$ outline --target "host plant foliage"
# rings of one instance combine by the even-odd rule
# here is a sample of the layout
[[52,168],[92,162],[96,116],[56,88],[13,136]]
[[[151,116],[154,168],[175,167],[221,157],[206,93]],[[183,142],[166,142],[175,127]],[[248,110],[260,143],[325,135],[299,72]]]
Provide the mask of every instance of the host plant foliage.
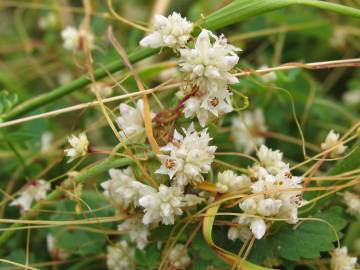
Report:
[[[39,109],[51,102],[62,102],[60,98],[77,91],[76,100],[83,103],[53,113],[60,114],[94,106],[100,106],[82,125],[76,126],[82,115],[67,120],[69,124],[64,125],[67,140],[54,141],[56,134],[49,129],[41,135],[41,146],[37,151],[39,155],[50,156],[44,169],[35,168],[19,142],[14,141],[16,130],[2,130],[4,145],[20,163],[20,168],[11,176],[11,165],[2,172],[9,183],[19,180],[13,193],[14,184],[5,185],[1,212],[3,222],[12,224],[1,228],[0,249],[1,262],[29,269],[37,269],[37,262],[49,260],[45,266],[57,269],[104,269],[105,265],[109,270],[143,269],[316,269],[350,270],[356,268],[360,251],[360,126],[357,96],[353,93],[344,95],[344,102],[331,100],[312,76],[299,70],[310,65],[296,63],[270,69],[262,62],[260,71],[241,59],[247,56],[247,48],[241,49],[231,42],[237,40],[235,30],[229,29],[227,36],[213,31],[263,13],[294,4],[302,4],[336,12],[344,16],[360,17],[357,9],[320,1],[234,1],[206,17],[193,22],[176,11],[167,16],[155,15],[148,29],[117,14],[110,0],[107,4],[112,16],[134,28],[134,39],[140,46],[127,54],[110,27],[106,35],[121,61],[93,70],[97,60],[94,56],[99,48],[96,27],[91,28],[92,2],[83,0],[84,19],[79,26],[68,25],[59,30],[59,16],[50,12],[40,18],[38,27],[61,38],[64,54],[72,57],[85,75],[72,81],[74,73],[65,70],[56,75],[60,86],[51,92],[34,97],[15,106],[18,97],[3,91],[0,97],[2,128],[16,124],[27,125],[51,116],[52,112],[23,119],[15,119],[30,111],[40,114]],[[359,66],[359,59],[316,63],[315,69]],[[284,40],[276,44],[275,55],[279,56],[284,45]],[[155,58],[132,65],[156,53]],[[360,87],[355,75],[350,84]],[[48,250],[44,253],[36,249],[45,245]],[[118,100],[122,100],[114,107],[107,104]],[[148,31],[140,38],[139,29]],[[88,95],[96,102],[86,103]],[[126,92],[116,97],[115,90]],[[85,95],[79,93],[88,84]],[[291,70],[273,72],[282,68]]]

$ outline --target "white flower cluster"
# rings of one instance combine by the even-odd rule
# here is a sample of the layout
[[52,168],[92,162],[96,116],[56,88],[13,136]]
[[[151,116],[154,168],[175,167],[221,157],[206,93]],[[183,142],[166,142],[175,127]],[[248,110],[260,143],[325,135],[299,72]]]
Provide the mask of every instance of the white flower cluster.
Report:
[[116,245],[107,247],[107,265],[109,270],[133,270],[135,267],[134,262],[135,250],[131,247],[130,247],[126,241],[121,241],[116,244]]
[[97,82],[97,83],[91,85],[90,90],[95,95],[97,91],[101,97],[104,98],[110,97],[113,93],[113,88],[109,85],[105,83],[101,82]]
[[89,142],[87,137],[85,133],[81,133],[77,136],[73,135],[69,137],[68,136],[68,141],[71,146],[72,147],[64,150],[65,153],[69,158],[68,162],[71,162],[77,158],[85,156],[88,152]]
[[[188,99],[185,103],[185,110],[184,108],[185,117],[190,117],[197,116],[201,125],[205,126],[210,113],[216,117],[233,111],[230,98],[231,93],[228,88],[228,84],[237,83],[239,79],[230,73],[240,58],[235,53],[240,50],[229,44],[224,36],[218,37],[209,31],[204,29],[198,37],[195,44],[195,48],[186,48],[180,50],[180,69],[185,75],[185,80],[193,86],[198,88],[198,93],[194,96]],[[214,43],[210,40],[214,38]]]
[[233,118],[231,130],[235,143],[236,148],[246,154],[250,154],[259,146],[265,143],[265,137],[260,134],[267,131],[267,129],[262,109],[257,109],[253,111],[248,111],[241,113],[236,117]]
[[[344,194],[344,201],[347,206],[348,207],[347,212],[355,216],[360,214],[360,198],[359,193],[357,194],[352,192],[346,191]],[[358,188],[357,190],[359,190]]]
[[63,260],[68,258],[70,255],[68,252],[62,249],[57,247],[56,240],[56,238],[51,234],[47,234],[46,241],[47,239],[47,247],[48,251],[53,259],[59,259]]
[[92,33],[84,30],[85,29],[76,29],[76,28],[72,26],[68,26],[61,32],[61,36],[63,40],[63,45],[64,49],[71,51],[75,51],[79,50],[83,47],[85,42],[87,43],[90,49],[94,49],[94,37]]
[[331,156],[335,156],[343,154],[346,151],[347,147],[348,146],[344,146],[339,140],[340,134],[336,133],[332,130],[328,133],[328,134],[325,140],[326,141],[321,144],[321,148],[324,150],[327,150],[331,148],[333,148],[330,153]]
[[131,167],[128,167],[124,169],[110,169],[109,172],[111,179],[101,183],[101,186],[104,190],[104,195],[108,197],[115,207],[128,209],[131,205],[138,206],[138,201],[141,196],[141,190],[147,188],[147,186],[136,180]]
[[216,150],[216,146],[208,146],[211,139],[206,129],[205,129],[200,132],[196,131],[192,122],[187,130],[183,129],[184,136],[175,130],[172,141],[160,149],[165,155],[158,155],[162,163],[161,167],[155,172],[161,174],[167,174],[172,179],[174,179],[174,185],[183,187],[189,184],[198,184],[204,180],[202,173],[208,173],[211,169],[211,164],[214,158],[214,154]]
[[227,170],[223,172],[218,174],[218,180],[216,184],[217,189],[219,193],[235,192],[249,187],[251,183],[250,177],[246,175],[242,175],[238,176],[234,172],[230,170]]
[[170,250],[169,257],[169,263],[170,261],[171,265],[175,267],[175,269],[186,269],[189,265],[191,263],[191,259],[189,255],[188,254],[186,247],[182,244],[177,244]]
[[138,249],[144,249],[148,242],[149,229],[148,226],[144,225],[139,219],[133,218],[126,219],[126,220],[117,226],[119,227],[117,228],[119,232],[128,234],[132,242],[136,243]]
[[154,48],[167,46],[180,51],[180,60],[179,64],[180,70],[184,75],[184,87],[185,95],[189,95],[184,104],[184,114],[186,118],[197,117],[203,128],[210,117],[218,117],[233,110],[230,97],[229,84],[238,82],[238,78],[230,73],[238,62],[239,58],[236,53],[239,49],[229,44],[226,38],[222,35],[218,37],[209,30],[203,29],[197,38],[194,48],[186,47],[187,43],[191,36],[190,36],[193,26],[186,19],[181,17],[179,13],[174,13],[167,18],[160,16],[156,16],[155,23],[155,31],[141,40],[140,45],[144,47],[149,47]]
[[[202,202],[202,199],[194,195],[188,194],[184,195],[183,190],[179,187],[168,187],[164,185],[160,185],[159,189],[157,190],[136,180],[130,167],[122,170],[112,169],[109,172],[111,179],[102,183],[101,185],[104,190],[104,195],[108,197],[115,206],[119,208],[128,208],[132,206],[135,208],[140,206],[144,208],[143,225],[154,224],[161,222],[166,225],[174,224],[176,216],[179,216],[183,214],[182,207],[190,207]],[[118,226],[120,231],[126,230],[132,226],[130,234],[131,240],[137,243],[138,247],[144,247],[147,242],[147,227],[138,226],[134,224],[135,220],[128,223],[124,223]]]
[[193,28],[193,24],[189,22],[186,18],[182,18],[179,13],[174,12],[167,17],[160,15],[155,15],[154,26],[154,32],[148,35],[140,41],[140,45],[143,47],[157,48],[162,47],[169,47],[174,49],[178,49],[185,46],[189,39],[190,39]]
[[150,192],[145,192],[143,196],[139,199],[139,203],[144,209],[145,214],[143,218],[143,223],[148,224],[161,222],[162,224],[167,225],[174,224],[176,216],[181,216],[183,213],[182,207],[190,207],[202,202],[202,200],[195,195],[188,194],[184,195],[183,190],[179,187],[169,187],[161,184],[158,191],[154,189],[150,190]]
[[46,15],[43,16],[39,18],[38,25],[40,29],[45,30],[53,28],[56,26],[57,22],[56,14],[51,12]]
[[[144,133],[145,128],[144,125],[144,105],[142,100],[138,100],[136,104],[136,109],[122,102],[119,106],[120,116],[115,119],[121,130],[120,133],[121,138],[131,141],[144,142],[146,137]],[[151,117],[155,117],[153,113],[151,113]]]
[[331,269],[334,270],[354,270],[357,262],[357,258],[356,257],[352,257],[348,255],[348,251],[347,247],[343,247],[341,248],[337,248],[333,251],[331,261]]
[[31,204],[32,206],[33,201],[38,201],[46,198],[47,194],[47,192],[51,189],[50,185],[47,181],[43,180],[35,180],[37,181],[32,181],[26,184],[25,186],[20,193],[18,197],[11,202],[10,205],[20,207],[22,212],[23,211],[27,211],[31,209]]
[[355,89],[353,90],[349,90],[344,93],[342,97],[343,100],[346,105],[359,108],[358,106],[360,105],[360,89]]
[[303,203],[302,195],[301,188],[302,177],[292,176],[288,164],[282,161],[282,154],[279,150],[273,151],[262,144],[257,155],[261,164],[255,164],[249,170],[253,182],[248,185],[251,191],[251,195],[240,203],[239,206],[244,214],[235,220],[240,226],[229,231],[228,237],[233,240],[237,238],[243,239],[248,237],[250,231],[245,227],[249,227],[255,238],[260,239],[264,236],[268,225],[265,221],[267,217],[281,218],[292,224],[298,221],[297,213],[299,208]]

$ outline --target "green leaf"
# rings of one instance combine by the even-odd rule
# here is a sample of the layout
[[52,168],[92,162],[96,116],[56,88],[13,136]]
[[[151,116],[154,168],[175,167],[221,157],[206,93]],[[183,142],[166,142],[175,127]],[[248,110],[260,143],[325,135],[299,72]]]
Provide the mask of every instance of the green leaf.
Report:
[[[5,259],[12,262],[21,264],[25,264],[26,262],[26,254],[25,250],[19,249],[14,249],[16,250],[12,250],[10,254],[3,259]],[[1,262],[0,263],[0,269],[7,269],[12,268],[13,265]],[[30,264],[34,262],[34,256],[31,252],[29,255],[29,262]]]
[[[110,226],[102,224],[100,228],[99,225],[90,225],[82,226],[78,225],[63,227],[56,227],[51,229],[51,233],[56,237],[56,242],[58,247],[72,254],[85,255],[95,254],[102,251],[103,247],[106,242],[106,235],[101,233],[93,232],[83,229],[88,228],[99,229]],[[83,207],[87,214],[78,214],[74,213],[76,204],[75,202],[69,200],[65,200],[58,203],[56,209],[56,214],[52,215],[51,220],[74,220],[87,218],[104,217],[112,215],[113,211],[105,207],[108,203],[106,199],[100,194],[94,192],[86,191],[82,197],[82,199],[90,209],[99,209],[104,207],[104,209],[92,213],[88,213],[88,208]]]
[[144,250],[140,250],[136,249],[135,255],[135,259],[138,264],[143,267],[147,269],[151,269],[155,268],[160,261],[161,254],[159,249],[158,248],[156,243],[152,243],[152,244],[147,245],[145,249]]
[[215,267],[221,267],[225,268],[229,266],[228,265],[220,259],[217,255],[209,246],[205,241],[202,234],[197,234],[192,243],[191,248],[191,253],[194,264],[193,265],[193,269],[205,269],[209,266],[211,265]]
[[353,151],[350,155],[343,159],[338,162],[329,173],[330,175],[334,175],[339,174],[350,171],[355,169],[360,168],[360,142],[356,143],[351,150]]
[[0,90],[0,114],[4,113],[10,110],[18,101],[18,97],[16,93],[10,93],[7,91],[6,90],[2,90],[1,92]]
[[340,231],[344,228],[347,223],[343,216],[343,210],[338,207],[334,207],[324,212],[318,212],[314,217],[328,222],[328,224],[318,221],[305,221],[295,229],[293,229],[294,225],[286,225],[280,228],[280,230],[266,239],[256,241],[252,252],[250,256],[250,260],[259,263],[266,258],[271,257],[278,256],[287,260],[296,261],[303,259],[312,259],[320,257],[320,253],[332,250],[334,247],[333,243],[337,240],[336,234],[329,224],[331,224],[340,238]]

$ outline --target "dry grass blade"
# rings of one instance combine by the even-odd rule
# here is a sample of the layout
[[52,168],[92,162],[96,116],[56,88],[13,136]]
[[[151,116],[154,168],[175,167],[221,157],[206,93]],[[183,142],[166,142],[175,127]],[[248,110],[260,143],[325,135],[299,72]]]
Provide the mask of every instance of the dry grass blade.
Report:
[[113,34],[112,28],[110,26],[108,29],[108,36],[111,42],[117,51],[120,55],[126,66],[127,66],[134,78],[141,94],[142,94],[143,104],[144,102],[144,117],[145,127],[148,139],[153,151],[156,153],[159,153],[159,147],[154,137],[151,118],[150,107],[147,95],[146,95],[142,93],[146,90],[138,74],[129,61],[125,51],[118,41],[116,39]]

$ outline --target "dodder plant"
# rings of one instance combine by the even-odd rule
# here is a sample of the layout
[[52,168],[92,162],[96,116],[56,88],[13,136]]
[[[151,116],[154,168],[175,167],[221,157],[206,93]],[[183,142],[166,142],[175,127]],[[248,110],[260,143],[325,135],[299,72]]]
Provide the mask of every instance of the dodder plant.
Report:
[[[231,43],[223,34],[218,35],[215,30],[266,12],[296,4],[312,6],[359,19],[360,10],[322,1],[235,1],[193,23],[175,11],[168,16],[155,15],[149,30],[144,26],[125,19],[115,12],[110,0],[107,4],[110,14],[97,14],[91,1],[83,0],[84,19],[78,28],[68,25],[59,34],[57,16],[51,12],[39,20],[39,27],[62,37],[64,54],[72,54],[76,63],[86,75],[65,84],[71,73],[60,73],[58,79],[61,85],[52,91],[29,99],[15,106],[16,96],[3,91],[0,128],[29,124],[57,115],[99,105],[100,111],[89,116],[85,125],[76,127],[81,131],[73,132],[65,125],[68,142],[62,140],[53,143],[56,133],[42,133],[42,145],[35,155],[27,153],[24,144],[16,140],[16,130],[3,130],[4,149],[11,149],[10,158],[18,160],[21,164],[12,176],[13,166],[4,166],[3,175],[11,179],[4,185],[1,222],[11,224],[3,228],[0,237],[2,263],[28,269],[40,269],[44,266],[62,269],[104,268],[106,262],[108,269],[274,269],[281,268],[355,270],[359,253],[360,175],[360,154],[358,139],[360,132],[358,112],[326,97],[312,76],[298,69],[320,69],[359,66],[359,59],[346,59],[303,64],[293,63],[255,70],[239,60],[247,53]],[[90,27],[92,15],[110,17],[130,25],[137,34],[139,29],[147,32],[139,42],[141,47],[128,54],[110,26],[107,30],[107,37],[121,60],[94,70],[96,64],[97,32]],[[60,98],[88,86],[96,100],[42,113],[35,111],[51,102],[63,104]],[[283,37],[276,45],[274,54],[278,56],[284,45]],[[151,63],[132,64],[157,53]],[[126,92],[130,86],[131,92],[114,97],[116,87]],[[356,104],[356,94],[352,94],[346,103]],[[157,63],[163,55],[173,61]],[[107,104],[119,100],[120,106],[113,108]],[[112,139],[101,140],[99,130]],[[239,37],[230,32],[230,40],[236,41]],[[87,101],[86,96],[79,94],[77,100]],[[79,122],[69,118],[70,126]],[[46,244],[48,251],[37,250]],[[43,155],[45,163],[36,163]],[[34,115],[20,117],[34,110]],[[100,141],[106,141],[108,146],[101,146]],[[14,180],[19,188],[14,193]]]

